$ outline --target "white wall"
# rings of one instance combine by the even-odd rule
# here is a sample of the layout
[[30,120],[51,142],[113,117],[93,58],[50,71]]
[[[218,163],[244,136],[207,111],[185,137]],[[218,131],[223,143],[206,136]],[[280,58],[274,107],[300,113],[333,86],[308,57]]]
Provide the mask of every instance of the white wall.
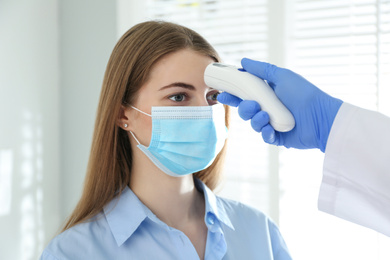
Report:
[[61,70],[60,109],[60,116],[61,120],[60,131],[61,175],[60,180],[61,196],[61,217],[65,218],[69,215],[75,206],[80,196],[88,160],[97,106],[106,65],[117,39],[116,18],[116,1],[92,1],[64,0],[59,2],[60,30],[60,66]]
[[0,259],[36,259],[43,245],[58,227],[59,219],[59,196],[57,192],[59,185],[59,95],[58,24],[57,1],[29,1],[2,0],[0,4],[0,231]]
[[0,0],[0,259],[37,259],[43,248],[59,229],[65,218],[71,211],[79,198],[86,168],[98,99],[106,63],[117,39],[116,18],[116,1],[40,0]]

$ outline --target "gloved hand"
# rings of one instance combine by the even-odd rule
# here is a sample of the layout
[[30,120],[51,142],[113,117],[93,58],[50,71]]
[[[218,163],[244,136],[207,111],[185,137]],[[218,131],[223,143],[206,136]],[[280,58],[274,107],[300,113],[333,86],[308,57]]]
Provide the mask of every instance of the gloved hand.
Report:
[[261,110],[260,106],[257,102],[248,100],[243,101],[239,98],[225,92],[221,93],[217,99],[221,103],[236,107],[238,107],[239,116],[245,120],[251,119],[251,124],[253,129],[258,132],[262,132],[262,136],[265,142],[270,144],[301,149],[318,148],[323,152],[325,151],[329,133],[336,115],[342,103],[342,101],[328,95],[299,75],[287,69],[281,68],[271,64],[252,60],[245,58],[241,61],[244,70],[267,81],[283,104],[290,110],[295,119],[295,127],[289,132],[276,132],[269,123],[269,117],[267,113]]

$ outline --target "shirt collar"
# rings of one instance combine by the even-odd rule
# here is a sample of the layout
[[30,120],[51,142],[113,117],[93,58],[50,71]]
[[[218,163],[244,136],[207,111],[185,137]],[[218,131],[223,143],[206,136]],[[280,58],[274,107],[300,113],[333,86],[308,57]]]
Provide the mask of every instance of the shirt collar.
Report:
[[121,246],[135,231],[148,215],[147,208],[130,189],[129,187],[126,187],[119,196],[115,198],[104,207],[104,212],[109,226],[118,246]]
[[[142,203],[129,187],[125,187],[121,194],[115,198],[105,206],[103,210],[109,226],[118,246],[121,246],[137,229],[147,217],[156,222],[157,217]],[[194,177],[196,188],[204,193],[206,209],[205,210],[205,218],[210,213],[214,214],[218,220],[230,228],[234,230],[234,228],[225,210],[225,208],[221,201],[215,195],[205,184]]]

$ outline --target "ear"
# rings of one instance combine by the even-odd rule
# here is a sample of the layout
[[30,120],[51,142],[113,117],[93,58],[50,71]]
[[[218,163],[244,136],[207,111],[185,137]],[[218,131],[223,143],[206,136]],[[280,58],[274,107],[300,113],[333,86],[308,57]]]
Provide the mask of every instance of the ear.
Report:
[[131,108],[121,105],[120,111],[119,114],[117,121],[117,125],[126,131],[131,131],[133,126],[132,127],[131,122],[133,122],[133,120],[131,120],[132,116],[132,112],[133,112]]

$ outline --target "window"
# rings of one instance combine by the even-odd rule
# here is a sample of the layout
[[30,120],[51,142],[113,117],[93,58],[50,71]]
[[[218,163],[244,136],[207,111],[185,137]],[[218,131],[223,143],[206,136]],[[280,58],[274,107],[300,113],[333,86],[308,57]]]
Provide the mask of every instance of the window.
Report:
[[[288,47],[286,61],[287,66],[305,77],[326,92],[347,102],[373,110],[379,110],[390,115],[389,102],[390,49],[389,38],[390,1],[363,0],[313,1],[294,0],[288,2],[288,17],[287,30]],[[315,254],[315,259],[390,259],[390,243],[389,239],[372,231],[317,211],[317,197],[321,180],[323,155],[315,151],[298,151],[281,149],[280,156],[281,167],[280,178],[284,193],[281,202],[280,226],[285,230],[285,237],[293,254],[299,259],[311,259]],[[295,239],[299,233],[301,239]]]

